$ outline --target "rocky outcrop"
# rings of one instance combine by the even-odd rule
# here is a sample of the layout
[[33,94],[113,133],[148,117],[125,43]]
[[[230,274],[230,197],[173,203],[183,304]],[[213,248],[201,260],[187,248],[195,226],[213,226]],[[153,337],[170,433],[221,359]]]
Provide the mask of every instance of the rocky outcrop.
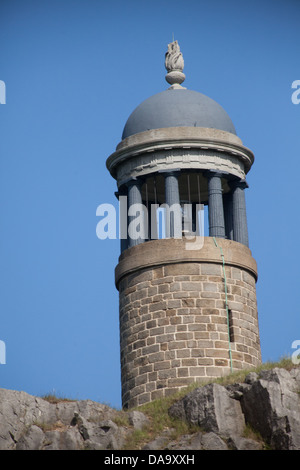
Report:
[[[280,368],[269,370],[264,370],[260,374],[250,373],[244,382],[226,386],[213,383],[197,388],[173,404],[169,410],[169,415],[178,419],[184,420],[198,427],[198,431],[191,434],[184,435],[174,441],[172,430],[168,428],[141,447],[145,450],[165,449],[170,450],[225,450],[229,449],[244,450],[255,450],[267,448],[277,450],[300,450],[300,367],[290,371]],[[62,401],[55,403],[22,392],[0,389],[0,450],[73,450],[78,449],[119,450],[123,448],[129,435],[135,430],[147,429],[152,418],[137,410],[122,412],[105,405],[88,400],[76,401]],[[260,439],[245,437],[244,431],[247,426],[260,435]]]
[[79,401],[62,401],[58,403],[51,403],[41,398],[32,396],[23,392],[0,389],[0,449],[37,450],[65,449],[69,450],[80,449],[120,449],[124,442],[126,431],[123,427],[118,425],[113,421],[118,414],[117,410],[89,400]]
[[279,368],[262,371],[259,376],[255,373],[249,374],[246,378],[245,383],[223,386],[216,384],[210,384],[196,389],[170,407],[169,412],[171,416],[199,425],[205,432],[212,432],[221,437],[233,448],[242,449],[253,445],[242,437],[246,424],[260,435],[269,448],[279,450],[300,450],[300,369],[296,368],[290,371]]
[[244,391],[241,400],[241,404],[243,412],[248,423],[261,434],[261,435],[272,448],[286,450],[300,450],[300,369],[298,368],[289,372],[283,369],[275,369],[261,372],[259,379],[254,381],[251,386]]
[[232,398],[225,387],[214,383],[203,387],[199,387],[171,407],[169,411],[170,415],[177,418],[184,419],[190,423],[199,425],[203,429],[208,432],[213,432],[228,438],[234,435],[242,435],[245,425],[245,421],[239,401]]

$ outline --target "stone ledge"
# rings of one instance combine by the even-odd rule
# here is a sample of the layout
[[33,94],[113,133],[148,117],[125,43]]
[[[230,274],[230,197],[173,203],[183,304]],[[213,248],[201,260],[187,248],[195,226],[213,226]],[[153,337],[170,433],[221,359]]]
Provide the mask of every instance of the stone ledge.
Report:
[[257,281],[257,266],[249,248],[235,241],[217,238],[218,247],[216,246],[212,237],[204,237],[203,247],[198,250],[186,250],[186,239],[169,239],[153,240],[130,248],[124,251],[119,258],[119,262],[115,270],[115,281],[117,289],[120,281],[124,276],[135,273],[139,271],[168,265],[189,263],[210,264],[213,266],[222,265],[222,259],[220,249],[221,246],[224,257],[226,267],[231,267],[243,269],[251,274]]

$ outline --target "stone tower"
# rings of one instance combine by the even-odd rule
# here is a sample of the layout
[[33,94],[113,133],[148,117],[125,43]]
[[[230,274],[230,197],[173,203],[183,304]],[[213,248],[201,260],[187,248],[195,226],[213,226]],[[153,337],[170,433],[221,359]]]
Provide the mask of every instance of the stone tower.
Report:
[[[253,367],[261,363],[256,297],[257,266],[249,250],[245,200],[246,176],[254,161],[253,153],[242,144],[228,115],[220,105],[201,93],[184,88],[183,59],[178,43],[175,41],[169,45],[165,58],[169,88],[145,100],[132,112],[125,125],[121,141],[114,152],[107,160],[107,168],[117,183],[120,207],[121,253],[115,272],[116,287],[119,291],[122,399],[124,409],[136,406],[167,395],[193,382],[224,375],[239,369]],[[202,216],[204,206],[208,206],[209,236],[203,236]]]

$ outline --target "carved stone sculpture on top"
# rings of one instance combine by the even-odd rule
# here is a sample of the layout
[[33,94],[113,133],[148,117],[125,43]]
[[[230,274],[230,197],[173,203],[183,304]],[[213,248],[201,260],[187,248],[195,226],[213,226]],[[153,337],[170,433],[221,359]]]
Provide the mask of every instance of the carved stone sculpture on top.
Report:
[[168,45],[168,50],[165,56],[165,66],[167,70],[166,81],[172,86],[169,88],[183,88],[181,84],[185,79],[185,74],[182,72],[184,67],[184,62],[182,54],[177,40],[169,44]]

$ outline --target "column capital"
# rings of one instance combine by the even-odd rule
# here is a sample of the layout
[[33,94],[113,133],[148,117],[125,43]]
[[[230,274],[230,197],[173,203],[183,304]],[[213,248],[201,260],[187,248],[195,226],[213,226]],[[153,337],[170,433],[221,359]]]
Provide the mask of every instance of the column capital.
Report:
[[160,170],[158,172],[159,174],[163,174],[172,176],[176,176],[176,178],[181,170],[180,168],[173,168],[169,170],[168,169]]
[[138,177],[134,177],[132,178],[131,178],[126,181],[125,181],[124,185],[128,188],[134,185],[137,186],[141,186],[143,184],[144,180],[143,178]]
[[228,181],[228,183],[229,187],[233,190],[237,188],[244,189],[250,188],[249,187],[249,186],[246,180],[247,179],[235,179]]
[[204,176],[206,176],[208,179],[214,177],[220,177],[218,178],[226,177],[229,173],[223,171],[217,170],[207,170],[203,172]]

